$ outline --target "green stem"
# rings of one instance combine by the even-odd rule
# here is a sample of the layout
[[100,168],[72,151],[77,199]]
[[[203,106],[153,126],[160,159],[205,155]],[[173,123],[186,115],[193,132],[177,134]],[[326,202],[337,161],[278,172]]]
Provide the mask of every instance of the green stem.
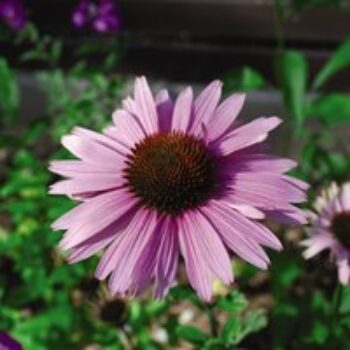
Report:
[[330,339],[330,344],[336,346],[336,331],[340,317],[340,309],[342,301],[343,295],[343,286],[339,284],[338,284],[334,293],[334,295],[332,303],[332,313],[330,319],[330,335],[329,333]]
[[209,305],[207,305],[206,308],[206,312],[208,317],[211,333],[213,337],[217,337],[218,335],[218,328],[219,326],[214,313],[214,309],[213,306]]
[[343,292],[343,286],[340,284],[338,284],[336,290],[335,289],[335,294],[333,300],[333,307],[332,320],[333,330],[335,326],[336,328],[336,324],[339,319],[340,313],[340,308],[342,300]]
[[281,0],[274,0],[274,5],[275,25],[276,36],[278,48],[281,51],[283,51],[285,47],[285,41],[284,22],[284,18],[283,7],[281,3]]

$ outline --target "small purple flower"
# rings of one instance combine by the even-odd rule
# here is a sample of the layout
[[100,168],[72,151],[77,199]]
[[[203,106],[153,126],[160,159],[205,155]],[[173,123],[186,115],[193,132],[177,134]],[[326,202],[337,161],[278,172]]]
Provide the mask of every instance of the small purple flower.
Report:
[[22,29],[25,25],[27,21],[27,17],[25,9],[22,2],[19,0],[4,0],[0,2],[0,17],[10,28],[14,30],[18,30]]
[[106,33],[116,31],[121,28],[121,22],[118,10],[115,1],[111,0],[100,0],[98,4],[91,0],[80,0],[77,5],[73,12],[72,19],[73,24],[78,28],[82,28],[90,24],[94,31],[102,33]]
[[102,33],[111,32],[119,30],[121,26],[121,22],[117,7],[113,0],[100,0],[100,3],[97,12],[96,16],[93,21],[92,25],[94,30]]
[[0,330],[0,350],[21,350],[23,349],[21,345],[15,340],[7,334],[5,332],[1,332]]
[[89,0],[80,0],[78,4],[75,8],[73,12],[72,19],[73,24],[78,28],[81,28],[88,24],[96,14],[96,7],[93,1]]

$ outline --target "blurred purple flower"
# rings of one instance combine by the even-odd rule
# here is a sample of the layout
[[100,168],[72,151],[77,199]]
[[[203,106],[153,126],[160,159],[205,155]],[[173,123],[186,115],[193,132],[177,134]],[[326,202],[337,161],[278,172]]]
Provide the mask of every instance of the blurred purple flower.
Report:
[[90,23],[96,12],[96,7],[93,1],[89,0],[80,0],[77,5],[73,11],[72,20],[73,23],[77,28],[81,28]]
[[72,19],[73,24],[78,28],[82,28],[88,25],[91,25],[93,30],[97,32],[104,33],[116,31],[120,28],[121,22],[118,10],[115,1],[111,0],[100,0],[98,4],[91,0],[80,0],[77,5],[73,12]]
[[308,212],[312,225],[308,239],[304,240],[301,244],[307,248],[303,254],[306,259],[311,258],[325,250],[329,250],[332,259],[337,266],[339,282],[344,285],[350,283],[350,182],[339,186],[333,182],[329,187],[324,189],[321,194],[316,200],[314,206],[315,212]]
[[96,16],[93,21],[93,27],[95,31],[103,33],[116,31],[120,29],[121,23],[120,17],[115,1],[111,0],[100,0],[100,3],[97,12]]
[[25,25],[27,21],[27,17],[25,9],[21,0],[4,0],[0,2],[0,17],[10,28],[14,30],[18,30],[22,29]]
[[21,345],[15,340],[7,334],[5,333],[0,331],[0,350],[21,350],[23,349]]

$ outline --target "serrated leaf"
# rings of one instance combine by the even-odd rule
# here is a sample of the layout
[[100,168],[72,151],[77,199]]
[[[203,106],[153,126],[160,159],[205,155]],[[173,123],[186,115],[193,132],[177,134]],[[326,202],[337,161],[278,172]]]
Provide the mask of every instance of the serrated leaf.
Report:
[[237,338],[238,340],[242,331],[242,327],[240,322],[238,318],[234,317],[236,318],[230,318],[225,324],[220,335],[221,338],[225,344],[225,345],[229,345],[236,344]]
[[195,326],[187,325],[180,325],[179,327],[178,325],[176,332],[178,336],[179,337],[191,343],[196,345],[200,345],[204,343],[208,338],[208,336],[202,332],[197,328]]
[[259,331],[267,325],[267,318],[265,312],[262,310],[254,310],[250,312],[249,312],[245,319],[245,330],[246,334],[250,334],[250,333]]
[[277,79],[283,94],[285,104],[294,122],[295,128],[296,126],[299,130],[303,124],[304,118],[304,102],[307,84],[308,74],[308,66],[305,57],[300,53],[296,51],[287,51],[278,55],[276,59],[276,67]]
[[314,89],[320,88],[322,85],[334,75],[340,71],[346,68],[350,65],[350,37],[340,45],[340,46],[325,65],[318,74],[315,79],[312,85]]

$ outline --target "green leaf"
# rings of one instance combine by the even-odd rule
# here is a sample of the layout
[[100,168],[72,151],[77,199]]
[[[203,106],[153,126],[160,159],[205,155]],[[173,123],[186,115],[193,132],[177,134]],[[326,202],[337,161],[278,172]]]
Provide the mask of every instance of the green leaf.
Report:
[[340,71],[346,68],[350,65],[350,37],[345,41],[344,41],[317,75],[312,85],[314,89],[320,88],[327,80]]
[[61,56],[62,52],[62,43],[60,40],[56,40],[54,41],[53,41],[50,52],[50,57],[51,63],[57,63],[57,62]]
[[224,86],[227,92],[238,91],[252,91],[261,88],[265,85],[265,80],[261,73],[248,66],[245,66],[241,68],[233,71],[227,72],[224,77]]
[[242,311],[246,308],[248,304],[247,300],[244,295],[235,290],[235,291],[231,292],[226,298],[222,297],[218,298],[217,305],[217,307],[224,311],[237,313]]
[[227,346],[235,344],[237,344],[237,339],[239,339],[242,331],[242,327],[240,322],[237,317],[233,318],[230,318],[225,324],[223,328],[220,336],[223,341]]
[[318,321],[316,321],[313,325],[310,338],[311,338],[312,342],[319,345],[324,345],[327,340],[329,333],[329,328],[325,325]]
[[326,163],[327,163],[331,173],[331,175],[334,179],[335,176],[346,178],[347,178],[348,175],[350,171],[350,162],[349,158],[347,154],[339,153],[334,153],[327,152],[325,153]]
[[349,315],[350,311],[350,286],[343,286],[343,295],[341,301],[340,308],[340,312],[345,314],[348,313]]
[[267,318],[264,310],[254,310],[250,312],[249,312],[245,319],[244,325],[245,323],[244,330],[246,335],[247,335],[251,333],[259,331],[267,325]]
[[320,119],[322,123],[329,126],[332,125],[345,122],[350,122],[350,96],[345,94],[337,93],[331,93],[333,94],[326,95],[319,98],[317,100],[310,104],[307,113],[308,116],[313,116]]
[[[284,294],[288,292],[288,288],[293,284],[300,275],[302,271],[301,267],[302,265],[302,260],[300,257],[296,257],[294,251],[290,249],[285,249],[284,254],[272,254],[272,265],[273,287],[275,296],[279,296]],[[280,272],[283,271],[283,274]]]
[[193,326],[189,325],[180,325],[179,327],[178,325],[176,332],[178,336],[179,337],[191,343],[196,345],[200,345],[204,343],[208,338],[208,336],[200,331],[199,329]]
[[3,122],[7,123],[13,120],[16,112],[18,108],[19,100],[19,93],[15,75],[10,68],[6,60],[0,57],[0,112],[2,116]]
[[302,127],[304,119],[304,100],[306,91],[308,75],[308,66],[304,56],[300,53],[295,51],[287,51],[278,55],[276,61],[276,67],[277,79],[283,94],[285,104],[289,113],[293,119],[295,127],[299,129]]
[[222,350],[225,348],[224,345],[220,339],[215,338],[211,338],[203,345],[205,346],[201,346],[201,350]]

